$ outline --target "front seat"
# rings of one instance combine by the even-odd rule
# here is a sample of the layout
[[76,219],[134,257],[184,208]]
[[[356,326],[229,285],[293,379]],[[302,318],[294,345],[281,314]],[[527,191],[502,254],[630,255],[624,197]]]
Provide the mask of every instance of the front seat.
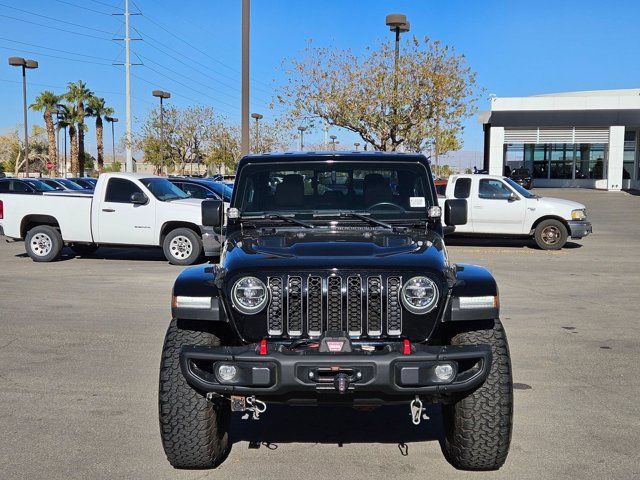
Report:
[[302,207],[304,199],[304,180],[301,174],[291,174],[284,176],[282,183],[277,185],[274,196],[274,202],[277,207]]
[[363,188],[364,205],[368,207],[381,202],[393,202],[393,193],[388,181],[380,174],[375,173],[373,174],[368,174],[364,177]]

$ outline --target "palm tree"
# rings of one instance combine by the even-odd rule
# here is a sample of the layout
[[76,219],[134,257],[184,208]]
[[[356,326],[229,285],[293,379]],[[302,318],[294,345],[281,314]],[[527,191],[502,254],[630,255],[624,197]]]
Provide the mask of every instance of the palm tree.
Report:
[[102,117],[112,115],[114,112],[113,108],[105,106],[105,99],[100,97],[92,96],[88,101],[88,107],[87,109],[88,115],[96,117],[96,134],[97,154],[98,170],[101,174],[104,166],[104,156],[103,133],[103,124]]
[[85,82],[78,80],[76,83],[69,82],[67,86],[68,90],[64,97],[70,102],[76,104],[77,112],[78,116],[77,121],[78,126],[77,130],[78,140],[78,148],[79,170],[80,175],[84,177],[84,137],[85,125],[84,121],[85,115],[85,104],[93,95],[92,91],[88,89]]
[[43,112],[43,117],[45,122],[48,139],[48,155],[49,161],[53,163],[55,169],[57,166],[57,156],[55,132],[53,118],[53,114],[57,110],[57,105],[60,100],[60,96],[55,95],[52,91],[45,90],[36,98],[34,103],[29,107],[35,111]]
[[61,117],[60,123],[68,126],[70,149],[71,171],[74,177],[80,176],[79,147],[79,138],[78,131],[86,128],[83,122],[82,124],[78,109],[76,105],[65,105],[60,109]]

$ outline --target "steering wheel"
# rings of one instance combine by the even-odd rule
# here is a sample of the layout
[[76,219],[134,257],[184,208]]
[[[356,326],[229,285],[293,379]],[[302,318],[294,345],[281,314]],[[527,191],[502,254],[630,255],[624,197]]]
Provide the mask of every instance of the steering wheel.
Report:
[[376,207],[382,207],[380,206],[390,207],[403,213],[407,211],[402,207],[394,203],[390,202],[379,202],[367,208],[367,211],[371,211],[376,209]]

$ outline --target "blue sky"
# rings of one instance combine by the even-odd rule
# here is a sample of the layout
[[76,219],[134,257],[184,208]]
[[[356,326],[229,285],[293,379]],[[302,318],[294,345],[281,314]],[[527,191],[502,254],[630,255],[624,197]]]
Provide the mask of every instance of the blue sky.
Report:
[[[309,38],[319,45],[331,45],[360,51],[380,38],[391,36],[384,24],[386,13],[404,12],[411,23],[412,34],[439,39],[465,54],[486,94],[478,106],[487,109],[489,95],[518,96],[565,91],[639,87],[638,39],[640,35],[640,1],[499,1],[483,0],[423,1],[331,0],[298,2],[279,0],[252,0],[252,110],[269,115],[266,106],[273,92],[272,85],[282,82],[281,60],[299,54]],[[0,65],[0,131],[5,131],[21,121],[21,90],[19,70],[6,64],[6,56],[18,55],[39,60],[40,69],[28,72],[30,102],[43,88],[62,92],[67,82],[83,79],[114,108],[120,120],[115,137],[122,136],[124,124],[124,74],[122,68],[110,64],[123,61],[122,43],[109,40],[123,35],[122,17],[109,14],[122,11],[124,0],[0,0],[0,51],[5,58]],[[240,0],[137,0],[131,8],[144,14],[132,17],[132,23],[144,40],[134,42],[135,61],[142,60],[146,65],[132,68],[133,116],[141,118],[156,104],[150,90],[161,88],[172,92],[172,103],[182,106],[198,103],[212,106],[234,121],[239,119]],[[464,150],[482,150],[482,131],[474,117],[465,122]],[[357,140],[347,133],[335,131],[345,144]],[[38,113],[30,113],[30,122],[42,123]],[[322,135],[318,132],[308,141],[319,143]]]

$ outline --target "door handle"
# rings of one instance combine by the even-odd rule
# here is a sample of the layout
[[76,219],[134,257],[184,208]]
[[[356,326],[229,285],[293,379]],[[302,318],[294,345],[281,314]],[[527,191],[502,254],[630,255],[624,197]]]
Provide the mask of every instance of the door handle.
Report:
[[112,213],[116,211],[113,209],[102,209],[103,212]]

